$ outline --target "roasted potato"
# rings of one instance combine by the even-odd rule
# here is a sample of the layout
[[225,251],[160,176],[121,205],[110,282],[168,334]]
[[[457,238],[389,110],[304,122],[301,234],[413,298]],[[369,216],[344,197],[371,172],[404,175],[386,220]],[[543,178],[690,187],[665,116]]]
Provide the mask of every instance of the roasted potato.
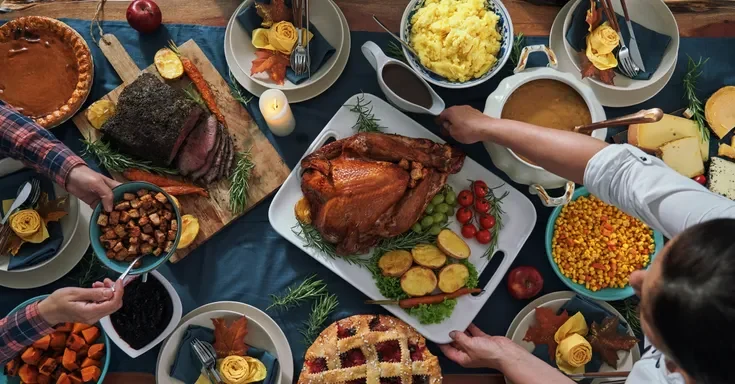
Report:
[[378,261],[378,266],[384,276],[399,277],[403,275],[413,264],[413,258],[410,252],[403,250],[396,250],[385,253]]
[[437,285],[437,278],[433,270],[425,267],[416,266],[411,268],[401,277],[400,283],[403,291],[410,296],[424,296],[433,292]]
[[417,264],[428,268],[437,269],[445,265],[447,260],[446,256],[440,249],[433,245],[429,244],[419,244],[411,250],[412,257]]
[[471,252],[470,248],[466,242],[461,237],[451,230],[445,229],[439,233],[437,239],[437,247],[448,256],[457,259],[466,259],[470,256]]
[[438,288],[445,293],[451,293],[456,291],[465,286],[469,278],[469,270],[464,264],[451,264],[444,267],[438,274]]

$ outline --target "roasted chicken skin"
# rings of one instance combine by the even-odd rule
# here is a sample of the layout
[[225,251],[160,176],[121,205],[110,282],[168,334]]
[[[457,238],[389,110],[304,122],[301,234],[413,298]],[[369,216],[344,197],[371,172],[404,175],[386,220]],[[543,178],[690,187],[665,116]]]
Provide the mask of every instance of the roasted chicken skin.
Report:
[[337,254],[346,255],[365,253],[381,239],[396,236],[407,231],[419,218],[433,196],[444,187],[449,173],[457,173],[462,167],[465,155],[449,145],[436,143],[430,140],[378,133],[362,133],[330,143],[304,158],[301,163],[303,170],[301,188],[311,208],[312,223],[327,241],[336,244]]

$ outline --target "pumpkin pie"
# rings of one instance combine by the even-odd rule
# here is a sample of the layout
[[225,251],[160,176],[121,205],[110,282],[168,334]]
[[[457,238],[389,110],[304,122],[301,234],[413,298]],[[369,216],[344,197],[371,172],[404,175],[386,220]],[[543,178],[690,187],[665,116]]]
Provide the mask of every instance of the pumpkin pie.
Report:
[[90,92],[94,72],[91,54],[88,46],[81,36],[67,25],[57,20],[45,17],[29,16],[10,21],[0,27],[0,95],[0,99],[14,107],[43,127],[50,128],[62,123],[78,111]]

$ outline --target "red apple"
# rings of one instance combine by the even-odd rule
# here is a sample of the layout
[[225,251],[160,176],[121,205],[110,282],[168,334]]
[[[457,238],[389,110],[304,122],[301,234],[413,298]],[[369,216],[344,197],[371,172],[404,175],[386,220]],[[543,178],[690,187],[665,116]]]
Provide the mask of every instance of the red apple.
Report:
[[131,27],[141,33],[150,33],[155,31],[162,24],[162,14],[160,9],[154,1],[150,0],[133,0],[126,11],[126,19]]

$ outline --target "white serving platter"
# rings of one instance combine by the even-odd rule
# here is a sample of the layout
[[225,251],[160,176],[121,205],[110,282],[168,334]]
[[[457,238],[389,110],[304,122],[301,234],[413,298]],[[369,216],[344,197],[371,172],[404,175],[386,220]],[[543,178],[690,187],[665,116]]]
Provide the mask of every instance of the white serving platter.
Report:
[[[495,191],[501,194],[506,191],[510,193],[503,201],[503,209],[506,213],[502,218],[504,226],[498,237],[497,251],[505,255],[500,265],[485,287],[485,293],[479,296],[464,296],[459,298],[452,316],[439,324],[423,325],[415,318],[396,306],[385,306],[386,309],[415,328],[428,339],[437,343],[451,343],[449,333],[453,330],[465,330],[500,283],[536,224],[535,208],[527,197],[467,156],[461,172],[449,176],[448,183],[457,192],[468,187],[468,179],[483,180],[491,187],[503,186]],[[294,169],[276,195],[269,209],[269,221],[278,233],[361,291],[371,299],[378,300],[386,299],[380,293],[370,272],[366,269],[338,259],[332,259],[311,248],[305,247],[303,241],[292,230],[297,224],[293,206],[302,198],[301,185],[301,167],[299,163]],[[375,116],[385,128],[384,132],[419,138],[425,138],[440,143],[446,142],[380,98],[369,94],[358,94],[347,100],[344,104],[354,104],[358,96],[364,96],[365,102],[370,102]],[[349,111],[349,107],[342,107],[316,138],[304,155],[309,154],[322,146],[330,138],[340,139],[348,137],[356,133],[353,129],[358,114]],[[488,247],[473,240],[468,242],[471,249],[470,261],[475,265],[480,276],[490,261],[482,257]],[[449,229],[460,233],[460,224],[450,219]]]

